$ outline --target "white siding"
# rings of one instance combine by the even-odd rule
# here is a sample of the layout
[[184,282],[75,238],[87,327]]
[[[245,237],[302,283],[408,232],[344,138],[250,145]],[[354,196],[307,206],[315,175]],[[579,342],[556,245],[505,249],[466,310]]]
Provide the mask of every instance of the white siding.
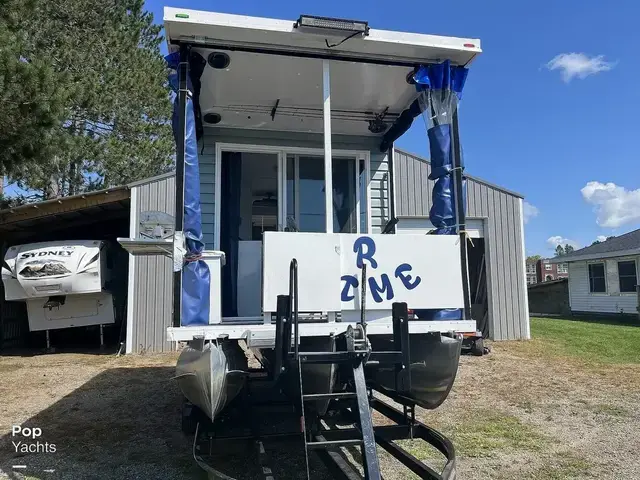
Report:
[[[636,260],[636,272],[640,261],[640,257],[622,257],[612,259],[591,262],[583,261],[569,263],[569,296],[571,311],[576,312],[601,313],[618,313],[635,314],[637,305],[637,293],[619,293],[618,269],[617,261]],[[588,267],[588,263],[605,262],[605,266],[607,289],[607,293],[590,293]]]

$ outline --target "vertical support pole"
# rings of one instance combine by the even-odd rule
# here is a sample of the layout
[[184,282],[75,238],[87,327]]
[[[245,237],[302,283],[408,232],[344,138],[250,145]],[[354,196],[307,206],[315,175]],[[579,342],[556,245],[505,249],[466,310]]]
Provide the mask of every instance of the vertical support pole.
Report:
[[394,153],[394,145],[392,143],[387,152],[388,176],[388,180],[389,186],[388,190],[389,198],[389,230],[385,233],[395,233],[396,218],[395,205],[395,190]]
[[[396,364],[396,390],[400,392],[410,392],[412,380],[411,377],[411,363],[410,342],[408,308],[407,303],[394,302],[392,305],[392,315],[394,351],[401,351],[402,364]],[[405,370],[404,376],[401,383],[399,382],[402,370]]]
[[452,133],[453,147],[452,152],[453,156],[452,161],[453,171],[454,201],[456,209],[456,221],[459,238],[464,301],[463,320],[471,320],[470,286],[469,281],[466,229],[466,219],[463,189],[463,182],[461,164],[461,152],[459,134],[458,112],[457,107],[453,114],[452,129]]
[[100,343],[100,348],[103,349],[104,347],[104,333],[103,324],[101,324],[99,325]]
[[284,370],[284,364],[287,360],[291,345],[291,331],[290,298],[286,295],[277,295],[276,322],[275,355],[275,362],[273,372],[274,380],[276,380]]
[[326,233],[333,233],[333,209],[332,186],[332,153],[331,130],[331,96],[330,65],[328,60],[323,60],[323,110],[324,154],[325,192]]
[[49,330],[46,330],[46,350],[49,351],[50,349],[50,335]]
[[[176,140],[176,177],[175,200],[175,232],[183,232],[184,224],[184,173],[185,151],[186,123],[186,111],[188,96],[188,48],[182,45],[180,54],[181,56],[181,61],[178,68],[179,90],[178,95],[178,132]],[[173,327],[179,327],[181,323],[182,279],[182,268],[178,271],[174,272],[173,281]]]

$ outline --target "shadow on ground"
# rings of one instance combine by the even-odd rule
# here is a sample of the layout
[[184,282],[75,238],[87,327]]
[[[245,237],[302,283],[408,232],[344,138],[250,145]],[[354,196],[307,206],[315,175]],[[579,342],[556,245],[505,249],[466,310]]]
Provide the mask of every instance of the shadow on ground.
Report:
[[[114,368],[101,372],[83,385],[28,420],[21,427],[42,428],[42,436],[38,439],[14,437],[10,434],[0,437],[0,469],[10,479],[115,479],[203,479],[207,476],[196,464],[192,456],[192,438],[181,433],[180,416],[182,396],[172,379],[174,367]],[[272,465],[279,478],[307,478],[303,451],[299,445],[278,445],[271,453]],[[216,458],[216,469],[230,473],[240,480],[246,478],[265,478],[256,476],[257,456],[248,441],[247,448]],[[15,444],[19,441],[31,446],[33,453],[16,453]],[[311,466],[318,474],[311,478],[328,478],[315,464]],[[15,470],[13,465],[27,465],[25,470]],[[55,452],[50,451],[55,444]]]

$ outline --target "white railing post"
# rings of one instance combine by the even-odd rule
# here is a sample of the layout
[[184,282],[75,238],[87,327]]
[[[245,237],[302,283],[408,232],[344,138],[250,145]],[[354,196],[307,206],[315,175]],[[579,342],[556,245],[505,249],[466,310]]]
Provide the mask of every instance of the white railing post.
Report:
[[332,187],[332,154],[331,131],[331,106],[330,65],[328,60],[323,60],[323,102],[324,146],[324,161],[325,183],[325,201],[326,223],[326,233],[333,233],[333,210]]

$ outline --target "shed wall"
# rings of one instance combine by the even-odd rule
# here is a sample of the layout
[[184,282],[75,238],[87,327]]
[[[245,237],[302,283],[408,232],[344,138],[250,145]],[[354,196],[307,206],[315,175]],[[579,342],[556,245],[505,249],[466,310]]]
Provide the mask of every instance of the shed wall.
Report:
[[[166,341],[166,328],[172,325],[172,260],[164,255],[142,256],[130,256],[129,268],[135,272],[130,276],[133,286],[128,289],[131,297],[128,306],[133,312],[127,316],[131,324],[128,329],[131,338],[127,338],[128,352],[164,352],[173,350],[173,345]],[[175,175],[132,187],[132,226],[131,237],[138,237],[140,212],[148,211],[161,211],[175,216]]]
[[[513,193],[474,178],[467,178],[467,216],[477,218],[486,218],[485,243],[486,247],[487,281],[489,296],[489,322],[491,339],[499,340],[521,339],[529,337],[529,325],[526,284],[525,280],[521,204],[522,198]],[[396,150],[394,167],[396,207],[396,216],[428,216],[431,205],[433,181],[429,180],[430,164],[422,158]]]

